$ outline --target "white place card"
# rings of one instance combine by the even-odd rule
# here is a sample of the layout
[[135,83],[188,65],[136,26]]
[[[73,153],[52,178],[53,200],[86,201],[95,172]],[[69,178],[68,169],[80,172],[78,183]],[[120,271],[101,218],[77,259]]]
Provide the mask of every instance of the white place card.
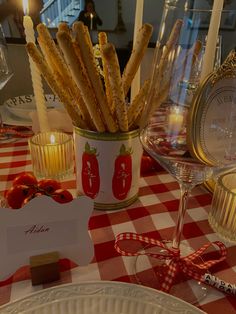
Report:
[[93,210],[93,201],[87,197],[82,197],[75,199],[71,202],[64,204],[59,204],[51,198],[47,196],[40,196],[33,199],[22,208],[17,210],[5,208],[0,208],[0,250],[1,254],[0,263],[0,281],[6,279],[14,273],[20,267],[29,264],[29,257],[54,251],[58,251],[61,258],[68,258],[81,266],[86,265],[91,261],[94,255],[94,249],[93,244],[88,232],[88,222]]

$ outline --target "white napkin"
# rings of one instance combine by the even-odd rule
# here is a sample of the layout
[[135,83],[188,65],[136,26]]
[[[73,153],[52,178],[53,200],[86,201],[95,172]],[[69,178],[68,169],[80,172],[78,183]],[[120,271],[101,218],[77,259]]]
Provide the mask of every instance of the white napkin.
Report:
[[[48,117],[51,130],[52,131],[72,132],[73,132],[73,126],[72,121],[68,113],[63,110],[57,109],[49,109],[51,110],[47,110]],[[32,120],[32,129],[35,134],[40,132],[37,112],[36,110],[29,113],[30,116]]]

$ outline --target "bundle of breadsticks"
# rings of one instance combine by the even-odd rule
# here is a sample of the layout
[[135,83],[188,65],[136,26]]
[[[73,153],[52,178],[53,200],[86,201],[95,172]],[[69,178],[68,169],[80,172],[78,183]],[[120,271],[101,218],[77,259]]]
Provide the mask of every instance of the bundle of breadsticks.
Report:
[[[170,92],[174,93],[175,88],[179,94],[178,88],[178,84],[185,79],[187,73],[187,79],[190,80],[197,62],[200,62],[200,57],[203,46],[201,41],[196,40],[190,48],[181,52],[181,47],[178,45],[183,24],[183,20],[179,20],[176,21],[168,39],[165,45],[161,47],[161,44],[157,45],[152,64],[153,71],[149,90],[146,101],[146,106],[142,112],[139,122],[139,127],[143,127],[152,115],[160,106],[164,102],[168,99]],[[178,104],[178,96],[176,101]]]
[[82,22],[75,22],[71,30],[64,22],[60,24],[56,35],[58,46],[56,45],[47,28],[44,24],[37,25],[39,49],[32,43],[28,43],[26,47],[29,54],[37,66],[40,72],[54,93],[60,98],[72,120],[74,125],[81,128],[101,132],[126,132],[134,129],[138,127],[142,111],[149,87],[149,81],[146,81],[131,104],[126,104],[126,97],[129,91],[133,79],[141,63],[150,39],[152,32],[152,26],[145,23],[139,31],[129,60],[122,74],[121,75],[118,59],[115,48],[112,44],[108,42],[107,35],[103,32],[99,33],[99,42],[102,59],[104,78],[100,76],[94,55],[93,48],[88,29]]

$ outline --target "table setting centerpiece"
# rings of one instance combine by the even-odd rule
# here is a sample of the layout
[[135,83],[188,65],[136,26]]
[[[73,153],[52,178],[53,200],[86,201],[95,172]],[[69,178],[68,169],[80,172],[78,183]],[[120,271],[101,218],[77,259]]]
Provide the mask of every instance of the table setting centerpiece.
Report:
[[[130,256],[135,255],[139,256],[146,255],[158,259],[158,266],[154,270],[154,280],[159,284],[158,288],[168,292],[175,283],[176,276],[179,270],[197,281],[200,288],[200,298],[207,293],[198,282],[203,282],[214,285],[217,278],[209,277],[208,268],[226,259],[226,247],[220,242],[207,243],[194,253],[180,243],[189,192],[196,185],[218,174],[219,165],[204,162],[191,150],[198,141],[195,129],[193,137],[188,137],[195,122],[190,114],[193,103],[198,114],[195,97],[198,88],[200,96],[205,86],[205,78],[213,69],[216,45],[219,25],[222,12],[223,2],[214,3],[208,37],[213,53],[207,45],[203,60],[199,60],[202,44],[198,37],[201,14],[200,8],[185,8],[176,21],[176,16],[172,16],[173,9],[181,9],[175,2],[168,1],[165,8],[161,31],[154,58],[152,75],[150,81],[145,82],[130,104],[126,104],[125,98],[138,69],[152,32],[152,25],[144,24],[139,30],[130,59],[122,76],[120,72],[115,47],[109,43],[105,33],[100,33],[99,38],[104,74],[104,82],[102,81],[94,59],[93,50],[88,30],[80,22],[74,23],[72,30],[64,23],[60,23],[57,38],[60,49],[56,46],[45,25],[41,24],[37,26],[40,51],[31,40],[26,43],[27,51],[40,72],[64,105],[74,124],[74,136],[76,153],[77,179],[77,195],[84,194],[95,200],[95,209],[117,209],[131,204],[137,197],[138,186],[130,193],[137,180],[140,168],[141,146],[137,141],[139,135],[145,149],[180,182],[181,192],[180,208],[172,243],[167,241],[162,242],[130,233],[118,235],[115,247],[120,254]],[[109,177],[107,181],[112,190],[107,193],[108,201],[99,198],[100,188],[105,186],[102,181],[106,170],[99,174],[98,169],[103,169],[99,159],[100,155],[102,162],[113,165],[112,171],[108,166]],[[219,255],[216,259],[204,261],[202,254],[212,246],[218,250]],[[235,285],[225,284],[214,286],[229,293],[235,294]],[[130,244],[135,241],[139,243],[137,251],[130,251],[122,246],[123,241]],[[57,165],[49,162],[45,164],[53,170],[55,175],[59,173]],[[59,155],[50,148],[49,155],[45,154],[47,161],[52,154],[55,162]],[[175,20],[172,27],[164,28],[170,13],[170,19]],[[136,272],[139,283],[144,284],[139,276],[137,257]],[[43,127],[39,134],[43,136],[53,131],[46,132]],[[199,77],[195,75],[200,63],[202,64]],[[110,155],[111,159],[106,160],[102,151]],[[133,137],[137,139],[135,143],[129,142]],[[51,135],[49,144],[54,144]],[[221,160],[220,168],[226,164]],[[137,159],[134,163],[133,153]]]

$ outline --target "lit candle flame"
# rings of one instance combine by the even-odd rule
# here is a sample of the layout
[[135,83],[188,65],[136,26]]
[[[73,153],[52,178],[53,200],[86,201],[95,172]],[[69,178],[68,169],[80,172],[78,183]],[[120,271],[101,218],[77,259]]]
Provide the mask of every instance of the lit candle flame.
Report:
[[90,13],[90,30],[94,29],[93,28],[93,15],[94,14]]
[[55,144],[55,137],[52,133],[50,136],[50,142],[51,144]]
[[23,2],[23,9],[24,15],[29,15],[29,4],[28,0],[23,0],[22,4]]

